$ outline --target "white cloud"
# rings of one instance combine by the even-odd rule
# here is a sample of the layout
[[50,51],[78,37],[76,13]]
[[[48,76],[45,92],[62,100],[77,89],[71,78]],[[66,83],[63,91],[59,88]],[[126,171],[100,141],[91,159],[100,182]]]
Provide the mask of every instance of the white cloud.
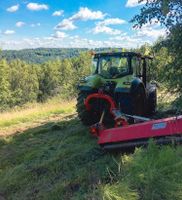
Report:
[[58,31],[56,31],[56,33],[52,35],[52,37],[61,39],[62,37],[62,39],[68,37],[68,35],[66,33]]
[[7,9],[8,12],[16,12],[19,8],[19,4],[12,6],[8,8]]
[[111,37],[110,40],[115,43],[121,44],[126,48],[135,48],[140,46],[146,43],[147,43],[151,44],[156,41],[157,38],[161,36],[165,37],[166,36],[166,32],[165,29],[162,28],[158,25],[160,24],[154,24],[152,25],[146,24],[146,26],[145,26],[140,29],[135,29],[131,30],[130,35],[129,35],[126,33],[121,33],[121,34],[114,37]]
[[134,35],[130,35],[130,36],[126,34],[126,35],[121,34],[121,35],[114,37],[110,38],[110,40],[117,41],[119,41],[123,43],[123,42],[126,43],[126,42],[129,43],[131,42],[136,43],[142,40],[141,38],[138,38]]
[[96,26],[94,29],[93,28],[91,32],[93,32],[93,34],[103,33],[111,35],[117,35],[121,34],[121,31],[117,29],[112,29],[114,28],[109,27],[109,25],[118,25],[126,23],[126,21],[122,19],[116,18],[109,18],[111,19],[106,19],[103,21],[98,22],[97,21]]
[[117,29],[113,29],[109,27],[105,26],[95,25],[97,26],[93,29],[92,30],[93,34],[103,33],[111,35],[116,35],[121,34],[121,31]]
[[53,12],[52,16],[62,16],[64,12],[64,10],[61,10]]
[[153,39],[151,40],[156,40],[157,38],[161,36],[165,37],[166,35],[166,30],[164,28],[160,28],[156,29],[152,27],[142,27],[141,29],[137,31],[137,36],[140,37],[147,37]]
[[21,21],[20,21],[16,23],[16,27],[21,27],[25,25],[25,23]]
[[39,23],[35,23],[37,24],[32,24],[29,26],[33,27],[36,27],[42,25]]
[[148,38],[152,41],[156,40],[159,36],[165,37],[167,33],[166,34],[166,29],[165,29],[162,27],[160,22],[156,19],[152,19],[151,21],[145,24],[140,28],[136,28],[132,29],[134,30],[137,37],[143,37]]
[[105,14],[100,11],[93,11],[86,7],[81,7],[79,11],[70,18],[70,20],[76,21],[77,20],[81,20],[83,21],[92,20],[102,19],[107,15]]
[[[128,7],[134,7],[146,4],[147,3],[154,3],[158,0],[141,0],[143,1],[139,0],[127,0],[127,2],[125,6]],[[140,1],[142,2],[139,2]]]
[[126,35],[127,37],[127,33],[125,32],[124,32],[119,35],[109,38],[109,40],[122,40]]
[[160,20],[159,22],[158,19],[154,18],[153,20],[152,18],[150,22],[149,20],[146,24],[142,25],[142,27],[141,28],[137,27],[133,28],[135,30],[139,30],[143,28],[148,28],[152,27],[153,28],[157,28],[161,26]]
[[5,35],[10,35],[15,34],[15,31],[13,30],[7,30],[2,33]]
[[128,0],[125,6],[128,7],[134,7],[145,4],[145,3],[148,1],[144,0],[143,1],[139,3],[139,0]]
[[26,38],[18,40],[0,40],[0,46],[4,49],[15,49],[36,48],[41,48],[39,47],[48,48],[92,48],[113,47],[120,48],[120,47],[127,48],[131,48],[138,47],[150,41],[144,38],[138,38],[134,35],[130,36],[123,36],[125,35],[115,36],[118,38],[110,38],[110,40],[96,40],[84,38],[82,38],[78,36],[73,36],[63,35],[66,33],[58,33],[57,36],[59,37],[52,37],[57,35],[55,34],[50,37],[36,38]]
[[63,21],[59,23],[55,28],[55,29],[66,30],[73,30],[77,28],[70,19],[63,19],[65,20],[61,20]]
[[117,25],[124,24],[127,22],[125,20],[117,18],[111,18],[107,19],[103,20],[105,21],[98,22],[98,24],[102,25],[106,25],[104,26],[109,25]]
[[143,43],[141,41],[137,42],[135,41],[138,41],[133,39],[133,40],[128,37],[129,38],[123,38],[123,40],[122,41],[110,40],[104,40],[106,41],[88,39],[86,38],[82,38],[78,36],[73,36],[69,37],[70,36],[63,38],[62,37],[58,38],[53,37],[35,38],[26,38],[19,40],[14,40],[0,41],[0,46],[4,49],[16,49],[35,48],[41,48],[39,47],[48,48],[93,48],[112,47],[121,48],[119,47],[130,48],[136,46],[140,44],[140,45],[144,44],[144,40]]
[[144,44],[146,43],[150,43],[150,40],[148,40],[145,38],[139,38],[134,35],[130,35],[130,36],[125,33],[120,35],[119,35],[115,37],[109,38],[109,42],[110,41],[113,43],[111,44],[115,44],[121,47],[128,48],[135,48],[139,47]]
[[28,3],[27,6],[28,9],[34,11],[47,10],[49,9],[48,5],[44,4],[32,3]]
[[153,43],[155,41],[160,37],[166,37],[167,35],[167,30],[166,32],[167,28],[166,30],[157,19],[153,19],[149,22],[148,22],[145,24],[140,28],[139,27],[133,28],[132,29],[135,38],[141,38],[141,39],[149,41],[149,43]]
[[75,21],[79,20],[83,21],[94,20],[102,19],[107,15],[105,14],[100,11],[93,11],[89,9],[86,7],[81,7],[78,12],[69,18],[67,19],[62,20],[55,28],[55,29],[66,30],[73,30],[77,28],[74,24]]

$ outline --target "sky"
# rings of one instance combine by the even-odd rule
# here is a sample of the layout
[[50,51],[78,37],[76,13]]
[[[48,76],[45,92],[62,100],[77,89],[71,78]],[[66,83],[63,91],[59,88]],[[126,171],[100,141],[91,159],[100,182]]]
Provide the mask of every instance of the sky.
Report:
[[140,29],[134,29],[133,25],[130,21],[134,15],[138,14],[145,1],[142,3],[138,3],[138,0],[96,0],[98,1],[90,0],[80,0],[82,1],[74,0],[0,0],[0,49],[21,49],[46,47],[55,48],[87,48],[114,47],[133,48],[138,47],[147,42],[151,44],[156,41],[158,37],[165,36],[165,29],[158,23],[154,22],[146,24]]

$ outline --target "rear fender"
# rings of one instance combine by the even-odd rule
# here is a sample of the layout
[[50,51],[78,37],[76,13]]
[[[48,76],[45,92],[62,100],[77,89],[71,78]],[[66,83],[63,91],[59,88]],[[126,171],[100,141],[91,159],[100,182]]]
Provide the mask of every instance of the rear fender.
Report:
[[144,90],[146,96],[146,92],[145,87],[142,81],[138,78],[136,78],[136,79],[132,81],[130,90],[130,94],[132,94],[136,92],[139,87],[142,87]]
[[130,93],[131,84],[133,80],[133,75],[129,75],[124,77],[123,77],[118,80],[120,81],[118,81],[115,89],[115,93]]

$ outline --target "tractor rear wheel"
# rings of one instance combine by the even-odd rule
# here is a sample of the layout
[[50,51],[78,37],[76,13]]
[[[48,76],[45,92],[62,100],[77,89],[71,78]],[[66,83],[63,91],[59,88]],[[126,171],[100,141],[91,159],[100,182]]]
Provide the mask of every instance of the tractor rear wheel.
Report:
[[94,124],[98,122],[98,120],[99,122],[98,117],[94,116],[94,113],[91,111],[87,111],[85,105],[84,106],[84,101],[89,94],[85,92],[79,92],[78,96],[77,101],[76,107],[79,119],[81,120],[84,125],[89,126]]
[[133,113],[134,115],[143,116],[146,114],[146,97],[145,93],[144,88],[140,86],[141,87],[138,87],[134,93],[132,95],[132,105]]
[[149,94],[148,105],[148,114],[151,115],[155,113],[156,112],[157,102],[157,91],[155,90],[153,91]]

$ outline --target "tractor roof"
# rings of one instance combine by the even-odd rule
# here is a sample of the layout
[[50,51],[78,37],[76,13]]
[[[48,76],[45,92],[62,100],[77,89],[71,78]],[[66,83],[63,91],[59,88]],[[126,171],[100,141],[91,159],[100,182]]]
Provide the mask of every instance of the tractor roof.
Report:
[[95,53],[94,56],[96,58],[104,56],[116,56],[131,57],[135,56],[138,57],[152,59],[150,56],[143,56],[142,54],[134,52],[101,52],[99,53]]
[[102,52],[98,53],[95,53],[95,57],[108,56],[136,56],[141,57],[141,54],[133,52]]

